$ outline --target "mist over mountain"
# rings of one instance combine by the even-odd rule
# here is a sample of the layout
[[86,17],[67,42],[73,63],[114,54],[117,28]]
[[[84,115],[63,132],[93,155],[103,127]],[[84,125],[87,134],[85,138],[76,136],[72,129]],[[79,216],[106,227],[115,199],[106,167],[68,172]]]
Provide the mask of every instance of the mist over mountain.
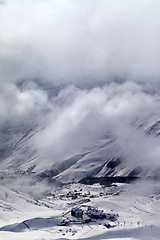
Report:
[[[160,73],[158,64],[160,50],[159,45],[160,35],[158,28],[160,23],[159,12],[160,6],[159,1],[134,1],[130,0],[116,1],[74,1],[70,0],[64,1],[29,1],[9,0],[1,3],[0,7],[1,17],[0,23],[1,27],[0,46],[1,46],[0,63],[1,78],[0,83],[0,103],[1,155],[1,163],[3,171],[9,167],[17,169],[26,169],[34,166],[35,171],[47,170],[55,164],[70,158],[78,154],[84,154],[95,151],[100,147],[107,144],[103,154],[106,161],[112,157],[123,157],[126,161],[126,166],[138,166],[149,169],[159,167],[159,147],[159,84]],[[97,155],[97,167],[103,158]]]

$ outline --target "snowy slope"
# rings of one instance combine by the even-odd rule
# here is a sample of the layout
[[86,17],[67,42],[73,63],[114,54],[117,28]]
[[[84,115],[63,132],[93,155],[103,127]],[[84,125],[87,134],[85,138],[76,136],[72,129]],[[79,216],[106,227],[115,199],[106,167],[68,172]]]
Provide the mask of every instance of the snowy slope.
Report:
[[[3,136],[4,138],[3,144],[1,146],[0,165],[2,173],[8,171],[17,172],[24,172],[28,173],[35,172],[40,176],[47,177],[52,177],[63,182],[79,181],[80,180],[87,177],[94,177],[117,176],[140,176],[142,177],[147,175],[150,176],[159,175],[159,168],[148,170],[148,172],[140,166],[138,162],[134,161],[130,162],[126,159],[125,150],[125,146],[119,147],[119,143],[120,139],[117,139],[111,136],[107,137],[103,139],[98,139],[96,143],[89,148],[82,151],[84,152],[77,153],[69,159],[65,159],[52,164],[51,161],[48,165],[47,162],[42,168],[39,164],[43,161],[39,161],[40,157],[37,152],[36,149],[32,143],[32,137],[41,131],[42,127],[35,126],[31,128],[30,126],[25,126],[25,128],[12,129],[4,130]],[[142,123],[143,122],[137,122],[135,126],[146,134],[151,136],[151,135],[159,137],[159,117],[154,115],[154,121],[152,115],[152,119],[146,120]]]
[[[99,185],[86,186],[79,184],[71,184],[58,189],[53,187],[50,191],[50,195],[40,194],[35,200],[32,195],[33,194],[27,195],[22,192],[16,192],[5,187],[1,187],[1,191],[0,212],[1,216],[0,227],[0,238],[5,239],[29,239],[33,240],[40,239],[44,239],[46,240],[53,239],[122,239],[128,240],[135,239],[159,239],[160,229],[159,225],[160,215],[160,200],[159,195],[146,192],[141,193],[137,191],[139,182],[135,189],[133,186],[120,185],[103,188]],[[95,220],[92,222],[84,224],[80,223],[72,222],[70,211],[72,207],[81,206],[94,206],[104,210],[105,213],[113,213],[118,216],[117,220],[113,222],[109,220]],[[75,199],[69,197],[68,193],[82,193]],[[60,226],[60,224],[63,219],[67,220],[69,224],[66,226]],[[110,224],[111,228],[106,228],[105,223]]]

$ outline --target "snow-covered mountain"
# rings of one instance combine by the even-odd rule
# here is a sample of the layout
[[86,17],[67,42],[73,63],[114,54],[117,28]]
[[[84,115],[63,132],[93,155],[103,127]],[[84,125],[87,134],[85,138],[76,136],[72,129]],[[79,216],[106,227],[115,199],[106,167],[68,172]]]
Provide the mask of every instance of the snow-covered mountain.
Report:
[[[110,135],[105,135],[104,139],[99,139],[89,148],[77,153],[67,159],[62,159],[57,162],[44,165],[43,167],[39,166],[41,162],[35,146],[32,143],[32,138],[41,131],[44,127],[40,127],[36,125],[31,126],[29,123],[28,127],[25,123],[25,126],[15,127],[7,126],[1,130],[2,133],[1,138],[3,140],[0,146],[0,164],[1,172],[19,173],[26,174],[34,174],[44,178],[51,178],[65,183],[68,182],[77,182],[83,179],[91,177],[101,178],[102,177],[112,177],[119,176],[124,177],[128,176],[135,177],[158,176],[160,168],[146,168],[137,161],[129,162],[126,157],[125,152],[125,145],[120,150],[118,143],[121,140]],[[154,115],[147,120],[146,118],[144,122],[137,121],[135,125],[139,131],[143,131],[146,136],[151,136],[159,138],[160,132],[160,119],[158,115]]]
[[159,52],[160,0],[125,0],[121,1],[115,0],[102,1],[92,0],[83,1],[67,0],[63,1],[57,0],[23,0],[0,0],[0,113],[0,239],[7,240],[49,240],[53,239],[66,240],[76,239],[87,240],[115,239],[124,240],[160,240],[160,230],[160,123],[160,81]]

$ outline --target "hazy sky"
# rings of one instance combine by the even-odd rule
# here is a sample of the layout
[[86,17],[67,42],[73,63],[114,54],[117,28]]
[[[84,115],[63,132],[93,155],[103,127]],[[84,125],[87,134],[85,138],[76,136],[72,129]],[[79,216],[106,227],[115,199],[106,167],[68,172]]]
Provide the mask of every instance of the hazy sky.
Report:
[[[121,140],[118,146],[125,149],[125,155],[132,160],[137,159],[143,162],[152,160],[159,161],[159,139],[148,137],[142,132],[133,126],[137,120],[144,119],[151,114],[158,111],[157,97],[149,94],[153,88],[154,92],[160,84],[160,70],[159,63],[160,49],[159,45],[160,39],[160,0],[154,0],[74,0],[5,0],[0,3],[0,27],[1,31],[0,42],[0,125],[4,124],[7,120],[15,123],[36,117],[46,125],[45,129],[35,136],[34,141],[41,156],[50,162],[67,157],[80,151],[85,146],[90,145],[109,131]],[[57,95],[49,96],[46,84],[51,87],[64,85]],[[35,83],[35,79],[40,80],[41,84]],[[19,83],[25,80],[24,85]]]

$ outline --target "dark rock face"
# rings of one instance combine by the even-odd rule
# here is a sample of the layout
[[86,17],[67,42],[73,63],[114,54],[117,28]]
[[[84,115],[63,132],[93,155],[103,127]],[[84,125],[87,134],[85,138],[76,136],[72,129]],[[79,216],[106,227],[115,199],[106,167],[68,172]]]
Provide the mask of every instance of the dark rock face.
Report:
[[79,181],[80,183],[85,184],[91,185],[97,183],[99,183],[103,185],[107,185],[109,186],[113,183],[129,183],[131,182],[140,179],[137,177],[133,176],[119,177],[121,176],[116,177],[116,176],[114,177],[105,177],[95,178],[91,177],[85,178]]

